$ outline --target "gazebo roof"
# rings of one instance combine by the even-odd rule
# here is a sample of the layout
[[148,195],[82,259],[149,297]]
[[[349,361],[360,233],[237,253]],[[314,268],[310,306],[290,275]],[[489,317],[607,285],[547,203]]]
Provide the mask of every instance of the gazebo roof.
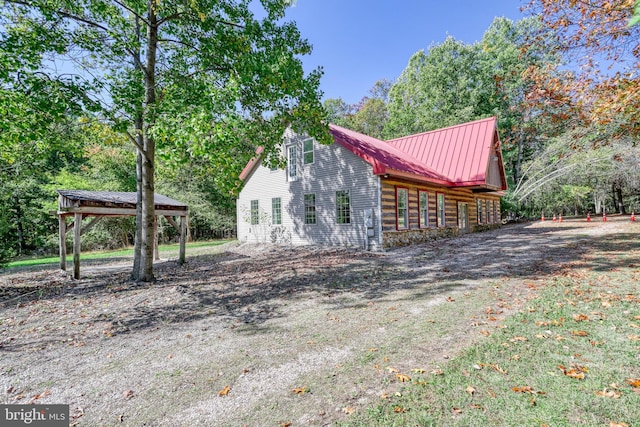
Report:
[[[63,215],[69,215],[78,212],[88,215],[94,214],[103,215],[135,215],[135,210],[137,202],[137,192],[118,192],[98,191],[76,190],[57,190],[59,196],[59,209],[58,214]],[[185,216],[188,210],[188,205],[163,195],[155,193],[154,198],[155,211],[157,215]]]

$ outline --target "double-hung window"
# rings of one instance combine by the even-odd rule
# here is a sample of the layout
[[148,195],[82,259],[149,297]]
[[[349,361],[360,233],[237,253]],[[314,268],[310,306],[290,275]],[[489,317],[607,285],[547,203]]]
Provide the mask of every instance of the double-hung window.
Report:
[[289,181],[295,181],[297,177],[297,150],[295,145],[291,145],[287,147],[287,176]]
[[482,224],[483,220],[482,209],[482,200],[478,199],[477,202],[477,220],[478,224]]
[[281,225],[282,223],[281,198],[272,198],[272,224],[275,225]]
[[336,191],[336,220],[337,224],[350,224],[350,196],[349,191]]
[[314,139],[310,138],[303,141],[303,162],[305,165],[308,164],[312,164],[314,161],[314,145],[313,140]]
[[315,194],[311,193],[312,194],[304,194],[304,220],[305,224],[316,224],[317,219],[316,216],[316,204],[315,206],[316,201]]
[[427,228],[429,225],[428,200],[428,193],[424,191],[419,191],[419,214],[420,228]]
[[397,230],[408,228],[408,188],[396,188],[396,211]]
[[250,208],[251,224],[255,225],[259,224],[259,201],[257,200],[251,200],[250,204]]
[[489,200],[488,199],[485,203],[487,207],[487,224],[490,224],[491,222],[491,201]]
[[445,227],[446,223],[445,214],[445,198],[443,193],[437,193],[437,223],[438,227]]

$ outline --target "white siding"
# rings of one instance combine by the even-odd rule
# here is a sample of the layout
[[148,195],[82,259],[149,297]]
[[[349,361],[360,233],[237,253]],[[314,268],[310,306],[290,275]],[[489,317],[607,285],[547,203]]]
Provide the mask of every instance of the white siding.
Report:
[[[238,237],[240,241],[354,246],[365,247],[368,239],[369,249],[376,250],[381,248],[379,208],[379,178],[373,175],[371,166],[363,160],[335,143],[329,146],[314,143],[314,162],[304,165],[302,158],[304,138],[290,135],[285,140],[284,147],[291,144],[297,144],[297,180],[288,182],[285,170],[272,171],[267,167],[259,165],[246,180],[237,202],[238,228]],[[350,191],[351,224],[336,224],[336,191]],[[317,223],[313,225],[304,223],[304,194],[315,193]],[[282,226],[271,225],[271,199],[279,196],[282,201]],[[372,209],[374,213],[374,236],[367,239],[364,223],[364,209]],[[259,200],[260,212],[260,225],[250,225],[250,200]]]

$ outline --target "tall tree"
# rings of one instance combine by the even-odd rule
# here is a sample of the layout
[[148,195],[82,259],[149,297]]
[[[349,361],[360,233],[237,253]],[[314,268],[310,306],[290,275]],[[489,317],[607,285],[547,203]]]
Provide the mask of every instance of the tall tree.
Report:
[[388,138],[436,129],[472,120],[487,113],[487,100],[492,86],[486,84],[486,78],[481,67],[481,51],[478,44],[468,45],[451,37],[447,37],[444,42],[430,47],[427,53],[421,50],[411,57],[407,66],[389,92],[389,112],[390,116],[385,132]]
[[[3,8],[4,48],[13,63],[24,64],[27,58],[39,63],[38,69],[29,71],[47,75],[53,80],[60,80],[61,74],[71,73],[81,77],[93,90],[80,92],[84,96],[101,102],[102,114],[136,146],[138,153],[138,179],[139,209],[133,279],[153,281],[154,172],[157,150],[170,158],[174,149],[188,147],[195,152],[210,151],[221,157],[220,163],[229,163],[252,145],[260,144],[268,151],[274,151],[286,126],[310,134],[322,142],[329,141],[318,89],[321,70],[315,70],[305,77],[299,56],[311,52],[311,45],[302,38],[294,23],[284,21],[288,0],[261,0],[259,5],[249,0],[166,0],[6,0]],[[18,79],[22,70],[19,66],[18,72],[5,77]],[[56,72],[63,61],[63,73]]]
[[630,25],[636,4],[635,0],[606,1],[602,2],[565,0],[530,0],[526,8],[529,13],[540,17],[546,28],[554,33],[558,51],[568,59],[577,78],[565,81],[567,89],[579,104],[588,120],[601,124],[613,124],[618,126],[620,136],[629,133],[640,136],[640,26]]
[[365,96],[356,104],[348,104],[340,98],[334,99],[328,99],[324,101],[324,106],[328,113],[330,121],[333,123],[376,138],[383,138],[383,131],[386,125],[388,118],[387,104],[389,92],[392,84],[388,79],[383,79],[376,82],[373,87],[369,90],[369,95]]

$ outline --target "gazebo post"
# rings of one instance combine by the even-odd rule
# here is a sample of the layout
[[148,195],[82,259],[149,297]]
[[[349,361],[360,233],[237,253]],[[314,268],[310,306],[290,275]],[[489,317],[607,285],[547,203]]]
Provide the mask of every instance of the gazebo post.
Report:
[[179,258],[178,263],[181,265],[185,263],[185,254],[186,240],[187,218],[186,214],[185,216],[180,216],[180,239]]
[[81,240],[81,233],[82,213],[75,213],[74,218],[74,229],[73,252],[74,272],[73,279],[80,279],[80,262]]
[[66,270],[66,221],[64,216],[58,213],[59,223],[59,245],[60,267],[61,270]]
[[156,214],[154,217],[153,227],[154,231],[154,260],[156,261],[160,260],[159,252],[158,231],[158,217]]

